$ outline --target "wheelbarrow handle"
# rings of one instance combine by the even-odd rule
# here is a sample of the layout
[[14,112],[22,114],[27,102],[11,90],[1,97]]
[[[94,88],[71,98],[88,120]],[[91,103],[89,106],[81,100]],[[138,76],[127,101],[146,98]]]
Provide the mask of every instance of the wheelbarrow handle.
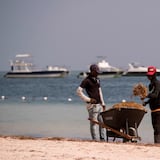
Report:
[[118,135],[119,135],[129,140],[133,140],[131,139],[136,138],[134,137],[129,135],[122,132],[116,130],[101,122],[96,121],[90,118],[87,119],[94,123],[100,125],[102,127],[110,130]]

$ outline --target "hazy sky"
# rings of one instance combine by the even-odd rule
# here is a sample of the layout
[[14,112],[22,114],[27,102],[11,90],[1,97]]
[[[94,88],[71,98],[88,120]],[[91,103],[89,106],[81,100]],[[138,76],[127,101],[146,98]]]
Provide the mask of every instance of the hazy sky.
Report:
[[44,67],[48,65],[64,65],[73,70],[82,70],[87,68],[88,64],[97,61],[97,56],[105,56],[111,65],[119,67],[127,67],[128,62],[138,62],[143,65],[154,65],[160,68],[160,0],[0,0],[0,70],[9,70],[9,60],[14,58],[16,54],[29,53],[33,55],[35,64],[40,67]]

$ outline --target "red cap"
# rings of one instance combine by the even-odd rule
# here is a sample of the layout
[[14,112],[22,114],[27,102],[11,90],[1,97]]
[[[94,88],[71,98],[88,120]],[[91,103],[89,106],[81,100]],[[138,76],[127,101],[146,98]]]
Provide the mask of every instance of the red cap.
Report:
[[152,66],[149,66],[148,69],[147,75],[151,76],[155,74],[156,72],[156,67]]

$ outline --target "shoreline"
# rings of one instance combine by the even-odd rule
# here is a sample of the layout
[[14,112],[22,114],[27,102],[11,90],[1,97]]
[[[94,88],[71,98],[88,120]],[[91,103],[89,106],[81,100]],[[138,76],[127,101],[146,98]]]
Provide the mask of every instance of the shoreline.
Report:
[[149,143],[145,143],[140,141],[136,142],[122,142],[122,140],[116,141],[114,141],[110,140],[109,142],[105,141],[95,141],[91,139],[74,138],[66,137],[56,137],[58,136],[52,137],[35,137],[31,136],[15,135],[0,135],[0,138],[8,139],[8,138],[12,139],[23,140],[45,140],[56,141],[54,140],[61,141],[71,141],[75,142],[73,141],[77,142],[75,141],[80,142],[96,142],[103,143],[101,142],[106,143],[121,144],[130,144],[149,146],[160,146],[160,144]]
[[30,159],[35,160],[42,160],[40,159],[47,160],[89,160],[113,160],[117,159],[130,160],[145,160],[143,159],[150,160],[159,160],[160,154],[159,150],[160,148],[160,144],[151,144],[133,143],[129,142],[125,143],[119,142],[101,142],[97,141],[97,142],[90,140],[84,140],[71,138],[55,137],[48,137],[37,138],[22,136],[0,136],[0,142],[1,146],[0,155],[0,159],[3,160],[9,159],[12,160],[16,159],[19,160],[26,160]]

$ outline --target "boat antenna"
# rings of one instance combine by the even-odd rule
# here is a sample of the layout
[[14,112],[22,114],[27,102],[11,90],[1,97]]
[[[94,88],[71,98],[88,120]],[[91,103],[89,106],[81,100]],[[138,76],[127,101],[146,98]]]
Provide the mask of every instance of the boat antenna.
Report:
[[98,59],[106,59],[106,56],[97,56]]

